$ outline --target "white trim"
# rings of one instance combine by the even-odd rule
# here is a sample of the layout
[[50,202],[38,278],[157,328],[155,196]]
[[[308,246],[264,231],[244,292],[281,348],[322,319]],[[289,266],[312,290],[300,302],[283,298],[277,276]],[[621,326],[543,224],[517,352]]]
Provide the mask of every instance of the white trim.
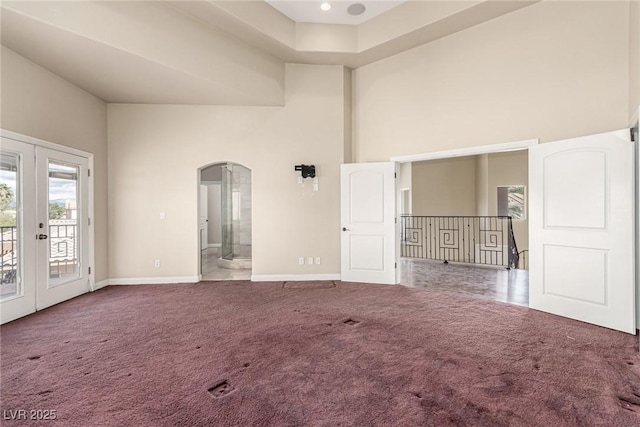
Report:
[[91,269],[91,274],[88,273],[90,286],[90,290],[93,291],[97,289],[95,281],[96,270],[95,253],[95,217],[94,202],[95,198],[94,189],[94,179],[95,175],[94,170],[94,157],[90,154],[88,158],[88,168],[89,172],[88,181],[88,211],[87,216],[90,223],[85,225],[88,230],[89,258],[88,262]]
[[391,157],[391,161],[402,163],[419,161],[432,160],[465,156],[469,156],[492,153],[522,150],[526,149],[539,143],[539,139],[530,139],[527,140],[505,143],[494,144],[481,146],[456,149],[426,153],[401,156]]
[[110,285],[110,280],[108,279],[106,279],[96,283],[95,288],[95,290],[97,290],[105,287]]
[[88,231],[89,256],[88,263],[92,270],[92,274],[88,274],[89,284],[89,291],[97,290],[97,285],[94,285],[94,278],[96,273],[95,268],[95,212],[94,208],[95,194],[94,195],[95,188],[94,181],[95,177],[94,164],[94,154],[92,153],[51,142],[19,133],[3,129],[0,129],[0,136],[9,139],[49,149],[68,154],[76,155],[87,159],[88,167],[92,174],[88,177],[88,210],[87,214],[91,221],[91,225],[84,224]]
[[[640,141],[635,141],[634,145],[635,161],[634,165],[635,169],[635,188],[634,192],[636,197],[635,216],[636,235],[635,240],[636,258],[635,262],[636,302],[636,328],[640,328],[640,191],[640,150],[639,145]],[[636,110],[631,119],[629,127],[631,129],[640,124],[640,105]]]
[[258,275],[252,274],[251,279],[252,282],[271,281],[312,281],[335,280],[341,280],[341,274],[292,274],[270,275]]
[[196,283],[200,280],[198,276],[178,276],[176,277],[149,277],[129,278],[125,278],[109,279],[109,285],[128,285],[151,284],[168,284],[191,283]]
[[[95,284],[94,278],[96,273],[95,268],[95,212],[94,208],[95,196],[95,189],[94,180],[95,176],[94,165],[94,154],[86,151],[51,142],[16,132],[0,128],[0,136],[9,140],[17,141],[23,143],[46,149],[53,150],[62,153],[78,156],[87,160],[87,168],[91,171],[91,175],[87,177],[88,205],[87,216],[91,221],[91,225],[84,224],[88,234],[88,265],[81,266],[82,268],[91,267],[91,274],[87,273],[88,292],[92,292],[99,287]],[[105,287],[109,280],[100,282],[101,287]]]
[[214,186],[221,186],[222,182],[220,181],[200,181],[201,185]]
[[5,138],[39,146],[55,150],[66,153],[88,158],[93,156],[92,153],[77,149],[62,145],[37,138],[4,129],[0,129],[0,136]]
[[221,248],[221,243],[208,243],[208,248]]

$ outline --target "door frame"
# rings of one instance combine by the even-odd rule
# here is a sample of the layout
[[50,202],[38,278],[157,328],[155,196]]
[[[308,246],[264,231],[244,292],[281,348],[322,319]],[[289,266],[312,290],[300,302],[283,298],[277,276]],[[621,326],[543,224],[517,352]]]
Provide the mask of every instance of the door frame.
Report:
[[539,139],[528,139],[519,141],[486,145],[455,149],[400,156],[390,157],[390,161],[401,163],[416,162],[421,161],[470,156],[503,152],[525,150],[532,146],[539,144]]
[[[539,145],[539,138],[518,141],[485,145],[463,148],[438,151],[408,155],[391,157],[390,161],[398,163],[409,163],[422,161],[471,156],[514,151],[528,150],[532,146]],[[398,191],[396,204],[399,208],[401,205],[401,200],[400,191]],[[396,242],[400,245],[400,232],[396,229]],[[402,263],[398,264],[398,274],[401,274]]]
[[[640,141],[631,139],[634,144],[635,161],[634,164],[636,206],[635,207],[635,224],[636,228],[635,243],[636,256],[635,271],[636,297],[636,329],[640,328],[640,145]],[[640,105],[631,118],[628,128],[632,129],[639,126],[640,120]],[[639,336],[639,343],[640,341],[640,334]]]
[[0,135],[1,137],[32,145],[36,147],[42,147],[86,158],[88,162],[88,168],[90,172],[87,183],[88,185],[88,217],[91,223],[87,226],[89,251],[89,257],[88,261],[91,268],[91,272],[88,276],[90,293],[96,289],[95,276],[95,229],[94,200],[94,155],[88,152],[33,137],[4,129],[0,129]]
[[[198,254],[198,272],[197,277],[199,282],[203,280],[202,263],[202,253],[198,249],[200,245],[199,241],[200,237],[199,220],[201,204],[202,203],[200,195],[200,185],[213,185],[222,186],[222,181],[214,181],[202,180],[202,171],[207,168],[212,166],[229,164],[233,164],[245,167],[251,172],[250,180],[251,190],[251,201],[252,205],[251,214],[251,228],[252,232],[251,236],[252,258],[253,263],[253,242],[254,244],[253,233],[254,221],[255,219],[253,206],[254,194],[254,169],[245,163],[231,160],[216,160],[205,164],[196,168],[197,182],[197,197],[196,210],[198,243],[196,246],[196,251]],[[251,281],[253,281],[253,267],[251,267],[252,275]],[[221,252],[221,245],[220,247],[220,254]]]

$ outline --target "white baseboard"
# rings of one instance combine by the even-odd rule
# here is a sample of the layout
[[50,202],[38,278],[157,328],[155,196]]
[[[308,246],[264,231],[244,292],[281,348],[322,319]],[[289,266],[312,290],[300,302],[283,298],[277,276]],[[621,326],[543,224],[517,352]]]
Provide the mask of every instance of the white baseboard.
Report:
[[105,279],[95,284],[94,290],[97,290],[107,286],[110,284],[110,280],[109,279]]
[[255,274],[251,276],[251,281],[257,282],[264,281],[312,281],[335,280],[341,280],[341,274],[293,274],[271,275],[255,275]]
[[109,279],[109,285],[127,285],[150,284],[166,284],[189,283],[197,283],[199,280],[198,276],[180,276],[178,277],[149,277],[129,278],[125,278]]
[[221,246],[221,244],[219,243],[208,243],[207,247],[210,248],[220,248]]
[[[129,285],[152,284],[196,283],[202,280],[202,275],[196,276],[160,277],[119,278],[113,279],[109,279],[98,282],[95,288],[96,290],[106,286],[115,285]],[[279,275],[252,275],[250,280],[255,282],[288,281],[313,281],[336,280],[341,280],[341,274],[281,274]]]

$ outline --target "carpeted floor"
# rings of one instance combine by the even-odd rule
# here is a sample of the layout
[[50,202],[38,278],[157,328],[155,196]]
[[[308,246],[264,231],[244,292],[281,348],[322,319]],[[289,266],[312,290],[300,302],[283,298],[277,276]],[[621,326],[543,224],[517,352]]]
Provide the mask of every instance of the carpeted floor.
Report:
[[[1,404],[3,425],[118,426],[518,426],[640,426],[640,364],[635,337],[521,307],[432,290],[370,284],[203,282],[196,284],[110,287],[72,300],[1,327]],[[10,420],[23,408],[27,416],[44,415],[30,410],[54,410],[57,420],[38,422]]]

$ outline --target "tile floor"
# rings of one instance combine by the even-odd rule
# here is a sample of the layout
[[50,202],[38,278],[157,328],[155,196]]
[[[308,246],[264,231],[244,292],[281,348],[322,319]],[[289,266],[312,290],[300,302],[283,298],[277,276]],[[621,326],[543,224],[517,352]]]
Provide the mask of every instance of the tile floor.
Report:
[[402,258],[402,272],[401,283],[407,286],[424,287],[450,292],[462,293],[473,296],[525,306],[528,306],[528,270],[507,270],[503,268],[483,267],[455,264],[444,264],[440,261],[406,258]]
[[252,269],[232,269],[222,268],[217,265],[217,261],[219,257],[218,248],[208,248],[202,252],[202,280],[220,281],[229,280],[251,280]]
[[[460,293],[483,298],[525,306],[528,306],[528,270],[507,270],[503,268],[482,267],[456,264],[444,264],[440,261],[427,260],[410,258],[402,258],[402,272],[401,283],[406,286],[419,287],[426,287],[443,291]],[[217,266],[218,248],[209,248],[202,252],[202,266],[203,280],[219,281],[228,280],[251,280],[252,269],[227,269]]]

